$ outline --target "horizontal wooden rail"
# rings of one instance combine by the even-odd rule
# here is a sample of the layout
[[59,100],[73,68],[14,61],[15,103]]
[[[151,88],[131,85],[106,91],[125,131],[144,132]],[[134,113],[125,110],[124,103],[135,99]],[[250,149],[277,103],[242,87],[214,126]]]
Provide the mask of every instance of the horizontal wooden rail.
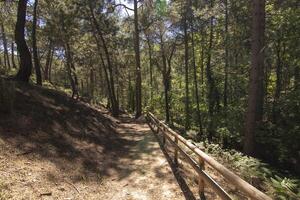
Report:
[[[225,178],[227,182],[233,185],[242,192],[246,195],[252,199],[261,200],[271,200],[271,198],[248,183],[235,174],[218,162],[211,157],[206,154],[193,144],[178,134],[170,128],[165,124],[156,118],[150,111],[147,115],[147,120],[150,127],[153,131],[158,133],[159,129],[163,135],[163,141],[166,139],[170,141],[170,142],[175,148],[175,157],[174,161],[177,162],[177,151],[181,153],[183,157],[194,169],[197,173],[201,180],[202,180],[208,185],[223,199],[231,199],[229,195],[201,168],[204,168],[204,163],[209,164],[213,169],[217,171]],[[199,164],[194,160],[183,150],[181,148],[178,144],[179,141],[186,147],[196,154],[199,159]],[[201,185],[199,180],[199,189],[203,190],[203,186]],[[158,129],[155,131],[154,126]],[[171,137],[175,137],[173,141]],[[204,192],[200,191],[198,192]]]

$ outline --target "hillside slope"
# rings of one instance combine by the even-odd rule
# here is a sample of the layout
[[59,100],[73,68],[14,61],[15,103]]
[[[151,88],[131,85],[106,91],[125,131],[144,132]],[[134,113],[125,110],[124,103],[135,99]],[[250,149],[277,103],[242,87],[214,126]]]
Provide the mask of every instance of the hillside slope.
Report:
[[0,113],[0,199],[127,199],[183,199],[183,196],[157,143],[146,125],[136,123],[130,118],[123,116],[118,120],[110,116],[105,108],[97,109],[92,107],[87,104],[74,100],[62,93],[56,91],[28,85],[23,86],[17,84],[13,111],[11,115]]

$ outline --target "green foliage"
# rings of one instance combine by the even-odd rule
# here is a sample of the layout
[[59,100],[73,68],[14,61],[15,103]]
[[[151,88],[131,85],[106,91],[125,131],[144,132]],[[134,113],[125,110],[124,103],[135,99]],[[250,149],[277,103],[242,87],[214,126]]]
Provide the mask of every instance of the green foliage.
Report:
[[276,175],[275,176],[270,178],[271,182],[268,182],[268,186],[276,198],[282,200],[295,199],[295,200],[300,198],[300,192],[299,188],[300,184],[299,180],[295,179],[291,179],[287,178],[286,177],[282,178]]
[[[288,199],[295,200],[300,198],[300,180],[296,178],[288,178],[281,174],[269,165],[255,158],[246,156],[239,152],[234,150],[226,150],[222,148],[217,144],[205,144],[205,151],[226,166],[242,177],[248,182],[260,189],[264,190],[267,194],[271,196],[275,199],[279,199],[286,200]],[[198,147],[204,147],[203,143],[198,143]]]

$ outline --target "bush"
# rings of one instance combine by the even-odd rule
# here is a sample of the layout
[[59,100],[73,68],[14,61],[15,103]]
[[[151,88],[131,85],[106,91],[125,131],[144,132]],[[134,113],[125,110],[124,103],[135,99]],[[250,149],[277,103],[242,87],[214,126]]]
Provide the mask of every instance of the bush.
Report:
[[[245,180],[260,190],[264,191],[266,193],[274,199],[293,200],[300,199],[300,181],[296,178],[287,177],[274,169],[269,165],[255,158],[246,156],[239,152],[235,150],[230,150],[222,149],[220,145],[216,144],[206,144],[205,151],[213,157],[233,171]],[[204,145],[200,143],[196,143],[200,147]]]

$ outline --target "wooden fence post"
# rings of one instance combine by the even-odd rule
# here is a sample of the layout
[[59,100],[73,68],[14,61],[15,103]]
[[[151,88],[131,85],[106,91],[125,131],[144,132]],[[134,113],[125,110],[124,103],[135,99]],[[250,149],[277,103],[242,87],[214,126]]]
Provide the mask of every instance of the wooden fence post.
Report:
[[[174,159],[174,163],[177,168],[178,165],[178,150],[179,149],[175,148]],[[175,135],[175,142],[177,146],[178,144],[178,139]]]
[[[199,194],[201,200],[205,200],[206,199],[204,193],[204,183],[203,179],[199,176],[198,178]],[[199,165],[201,170],[204,170],[205,168],[205,164],[203,159],[199,156]]]
[[165,146],[166,140],[165,133],[162,129],[162,135],[163,139],[162,144],[163,142],[163,146]]

